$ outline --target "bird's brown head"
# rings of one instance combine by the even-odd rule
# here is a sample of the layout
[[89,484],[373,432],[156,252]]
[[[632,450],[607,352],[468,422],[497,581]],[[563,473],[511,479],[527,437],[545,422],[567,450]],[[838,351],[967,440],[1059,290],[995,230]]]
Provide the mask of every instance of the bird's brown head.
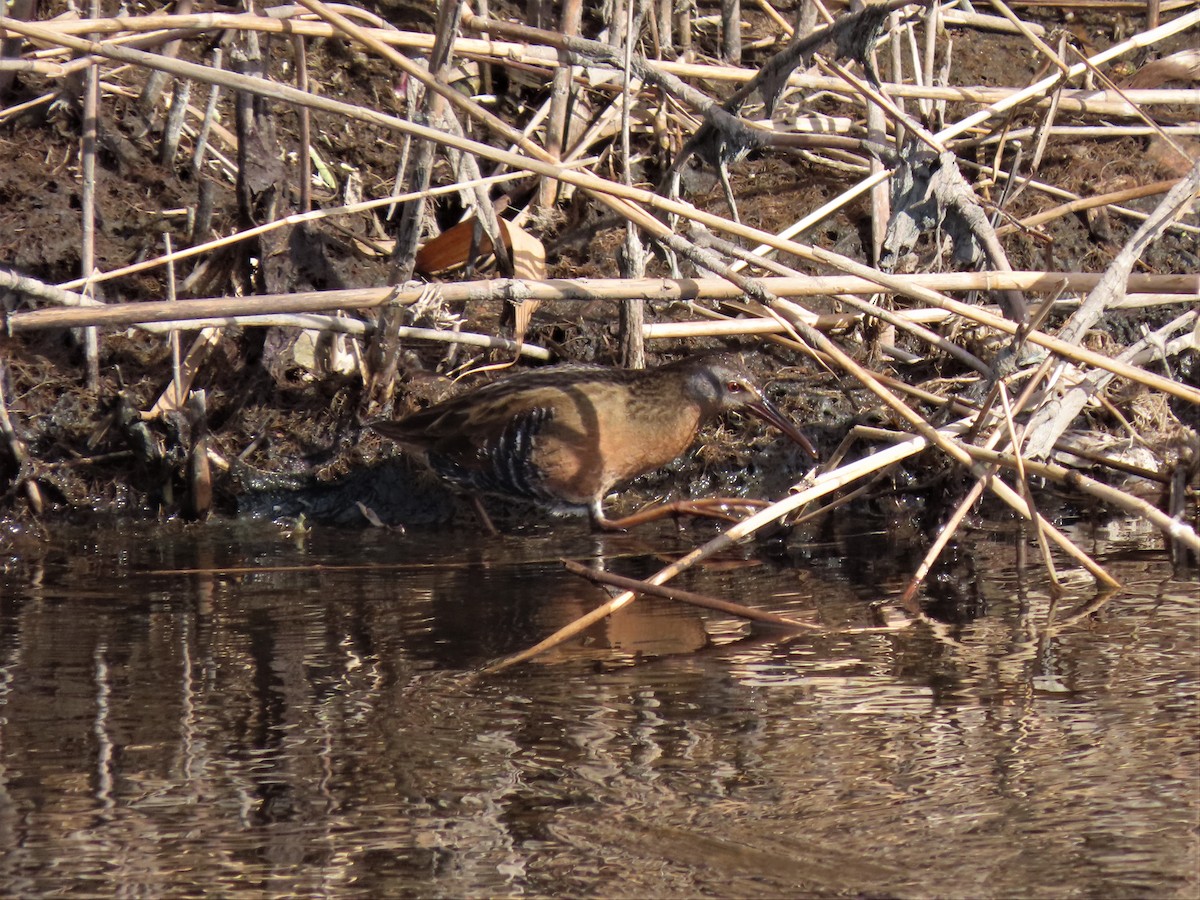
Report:
[[740,359],[731,355],[722,354],[717,356],[697,358],[684,384],[684,391],[699,403],[708,415],[715,415],[728,411],[745,409],[779,429],[814,459],[819,459],[816,449],[805,435],[768,400],[759,384]]

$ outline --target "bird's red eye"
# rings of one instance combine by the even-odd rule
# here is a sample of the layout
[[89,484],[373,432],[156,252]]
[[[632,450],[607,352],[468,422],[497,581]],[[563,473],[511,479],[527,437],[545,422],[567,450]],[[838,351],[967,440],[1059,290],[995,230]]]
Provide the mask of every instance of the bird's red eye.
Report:
[[731,381],[727,383],[727,391],[732,394],[740,393],[744,390],[744,386],[740,383],[735,381]]

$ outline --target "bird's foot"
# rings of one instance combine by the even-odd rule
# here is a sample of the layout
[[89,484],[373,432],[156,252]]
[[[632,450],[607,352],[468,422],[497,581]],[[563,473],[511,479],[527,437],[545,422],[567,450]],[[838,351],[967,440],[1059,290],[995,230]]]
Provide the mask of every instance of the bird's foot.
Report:
[[693,516],[715,519],[728,522],[738,522],[747,513],[770,506],[766,501],[740,498],[712,498],[692,501],[677,501],[652,506],[620,519],[609,519],[601,512],[592,514],[593,525],[602,530],[625,531],[638,525],[668,517]]

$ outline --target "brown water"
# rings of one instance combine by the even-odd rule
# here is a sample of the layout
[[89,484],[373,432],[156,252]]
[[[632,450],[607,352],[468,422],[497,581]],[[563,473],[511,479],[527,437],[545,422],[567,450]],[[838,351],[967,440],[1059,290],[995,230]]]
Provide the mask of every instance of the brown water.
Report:
[[[1128,589],[1093,611],[1074,616],[1095,594],[1086,579],[1066,573],[1073,592],[1051,613],[1042,573],[1013,568],[1013,537],[978,538],[970,549],[975,617],[955,625],[918,624],[899,630],[792,637],[749,632],[733,620],[647,599],[546,663],[473,679],[477,666],[533,642],[600,600],[598,589],[563,572],[558,558],[606,559],[609,570],[642,576],[689,543],[670,530],[595,538],[574,525],[521,536],[413,535],[321,529],[299,536],[262,523],[198,526],[60,527],[47,538],[9,530],[0,542],[0,887],[5,896],[57,895],[318,897],[554,895],[626,897],[827,895],[1129,897],[1198,895],[1197,581],[1175,577],[1160,555],[1125,543],[1088,543]],[[876,582],[886,545],[869,537],[811,551],[795,566],[737,561],[687,577],[685,585],[841,629],[879,624],[868,605],[898,585]]]

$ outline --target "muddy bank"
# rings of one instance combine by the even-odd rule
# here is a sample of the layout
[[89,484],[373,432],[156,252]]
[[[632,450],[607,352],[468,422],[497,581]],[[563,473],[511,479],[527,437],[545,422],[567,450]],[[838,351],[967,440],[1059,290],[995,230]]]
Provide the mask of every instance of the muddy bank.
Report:
[[[0,264],[7,273],[68,291],[62,297],[6,282],[0,375],[10,427],[0,452],[3,515],[52,519],[80,510],[181,517],[274,513],[366,522],[361,503],[387,523],[462,522],[460,503],[363,426],[377,415],[401,415],[501,372],[453,381],[469,369],[509,363],[514,353],[396,337],[402,327],[521,339],[544,354],[522,366],[565,360],[616,364],[629,356],[634,327],[620,323],[623,300],[547,300],[518,314],[499,288],[486,299],[353,309],[315,324],[182,323],[174,339],[162,329],[101,327],[92,353],[85,330],[35,326],[20,318],[81,292],[108,305],[172,299],[302,295],[391,284],[410,276],[446,284],[512,274],[530,280],[709,275],[659,241],[637,267],[626,249],[626,216],[588,190],[525,178],[491,188],[490,200],[509,224],[510,261],[468,258],[488,236],[463,232],[444,267],[412,272],[439,232],[452,228],[475,198],[468,189],[434,198],[413,223],[414,202],[360,210],[352,204],[412,189],[420,144],[381,116],[429,116],[413,73],[337,24],[304,19],[303,40],[280,37],[253,16],[192,27],[175,53],[183,63],[212,65],[219,35],[226,69],[309,88],[359,111],[346,116],[196,79],[148,89],[154,60],[122,69],[102,83],[93,151],[77,81],[32,67],[6,82],[2,100]],[[693,226],[677,232],[726,266],[757,243],[737,223],[774,235],[843,194],[874,168],[902,167],[913,130],[945,134],[968,198],[951,210],[938,198],[931,227],[901,195],[861,192],[817,219],[774,259],[745,269],[756,276],[840,274],[892,251],[889,273],[988,270],[1086,274],[1110,271],[1144,220],[1187,173],[1198,147],[1189,30],[1130,18],[1046,8],[1024,22],[1037,35],[1059,34],[1081,53],[1095,55],[1145,31],[1150,47],[1119,53],[1091,79],[1099,89],[1117,82],[1143,105],[1122,113],[1116,92],[1084,102],[1084,77],[966,127],[955,124],[1005,102],[975,94],[1036,83],[1048,64],[1028,34],[998,33],[996,21],[932,24],[904,9],[878,26],[883,42],[851,48],[828,39],[790,69],[794,83],[768,111],[759,94],[735,107],[730,48],[707,19],[669,37],[642,22],[647,85],[633,95],[628,173],[634,190],[659,186],[703,121],[721,121],[696,98],[724,101],[746,122],[774,121],[747,155],[701,148],[681,169],[681,195],[698,210],[725,217],[733,196],[739,210],[721,244]],[[1080,326],[1078,365],[1088,374],[1163,327],[1162,353],[1136,357],[1149,382],[1126,373],[1071,423],[1082,456],[1055,455],[1175,516],[1194,507],[1200,366],[1184,320],[1187,292],[1131,291],[1089,322],[1071,324],[1084,290],[1069,290],[1033,320],[1045,335]],[[984,371],[1007,378],[1014,399],[1046,356],[990,323],[956,316],[907,332],[831,293],[793,297],[828,340],[935,427],[997,398]],[[545,138],[532,116],[551,95],[559,52],[581,67],[563,88],[575,101],[561,133],[601,176],[623,181],[620,116],[604,118],[622,94],[591,45],[555,45],[554,30],[516,40],[498,22],[517,10],[499,9],[493,29],[516,49],[487,54],[469,17],[458,25],[458,63],[438,75],[489,114]],[[813,339],[777,345],[750,328],[739,334],[650,341],[649,363],[717,345],[746,350],[780,406],[806,428],[827,456],[854,425],[913,430],[904,413]],[[739,420],[709,430],[695,453],[633,485],[620,504],[703,495],[780,496],[808,468],[776,435]],[[938,454],[923,454],[882,476],[853,500],[868,515],[919,503],[940,518],[973,478]],[[1136,254],[1135,275],[1174,277],[1199,271],[1196,211],[1184,203]],[[752,72],[788,53],[780,25],[757,10],[746,12],[740,66]],[[646,312],[650,324],[697,323],[701,313],[763,318],[762,304],[651,299]],[[409,55],[436,23],[406,6],[360,20]],[[106,276],[162,254],[241,232],[243,239],[174,262]],[[468,180],[456,154],[439,147],[426,166],[434,187]],[[940,84],[926,95],[899,45],[931,51]],[[929,301],[924,293],[889,289],[876,304],[904,313]],[[480,113],[466,134],[499,153],[509,142]],[[336,215],[243,235],[290,215],[349,206]],[[682,61],[711,64],[711,73],[685,71],[689,94],[667,78]],[[171,105],[185,112],[179,150],[167,152]],[[878,120],[867,83],[875,75],[893,104]],[[1003,297],[967,287],[947,294],[976,307]],[[149,29],[133,16],[122,25],[96,24],[104,36]],[[581,37],[603,39],[607,24],[584,17]],[[93,239],[81,240],[81,210],[95,207]],[[905,214],[921,227],[911,244],[896,235]],[[76,280],[86,257],[102,278],[87,286]],[[16,42],[8,56],[33,61],[34,44]],[[1034,311],[1055,291],[1034,291],[1023,298]],[[851,453],[864,455],[887,443],[867,437]],[[979,229],[967,238],[955,231],[956,214]],[[793,329],[811,321],[777,306]],[[56,25],[63,48],[81,31]],[[727,195],[713,162],[729,171]],[[418,236],[404,257],[405,228]],[[802,10],[779,8],[790,24]]]

